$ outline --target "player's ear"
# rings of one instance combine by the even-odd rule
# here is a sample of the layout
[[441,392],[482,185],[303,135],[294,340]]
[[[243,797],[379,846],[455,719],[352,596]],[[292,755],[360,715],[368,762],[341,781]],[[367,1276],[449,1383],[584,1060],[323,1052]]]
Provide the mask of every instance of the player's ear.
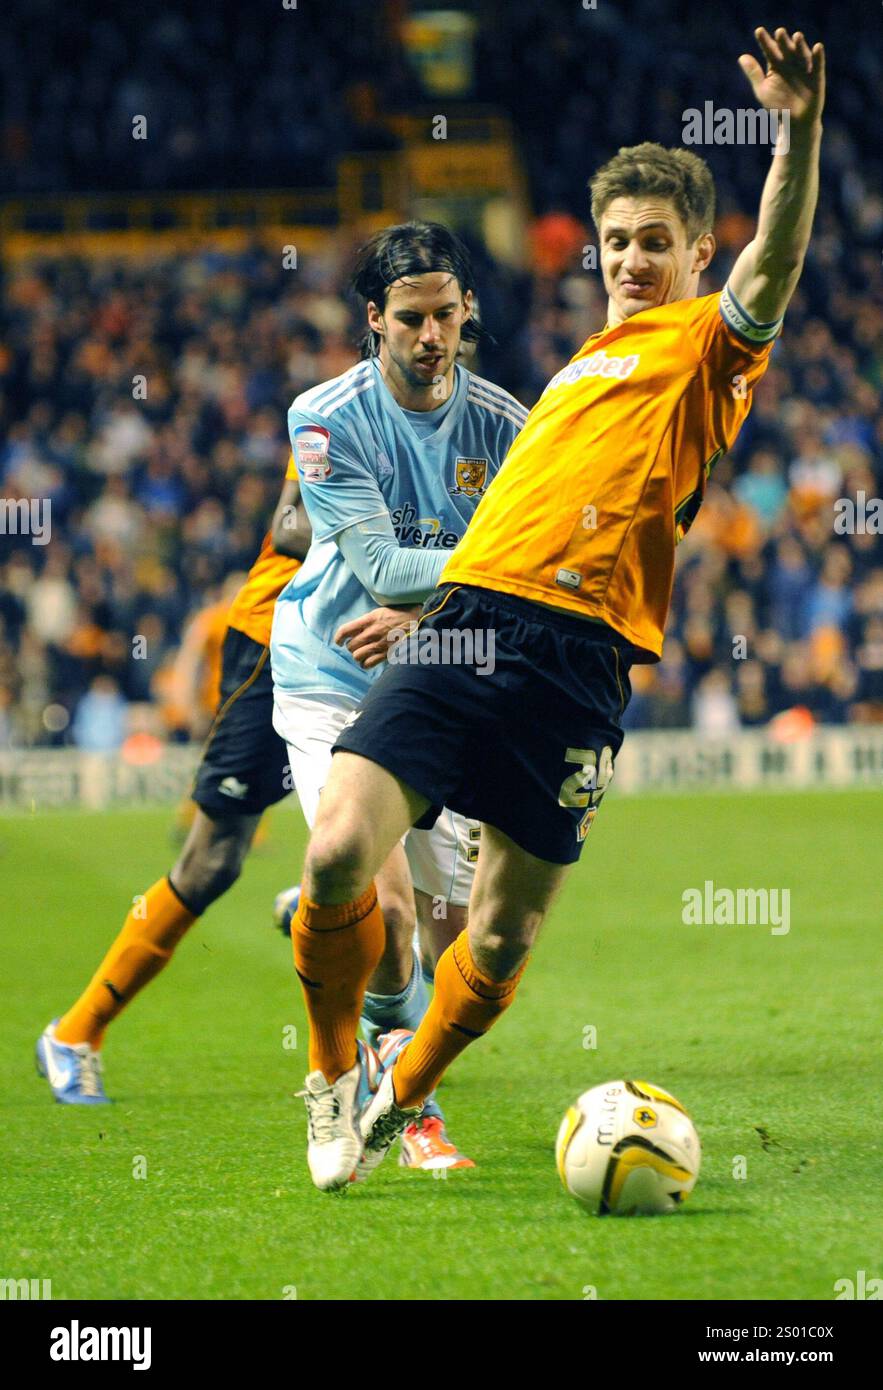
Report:
[[704,271],[710,263],[716,250],[716,242],[712,232],[701,234],[696,243],[693,266],[693,271]]
[[367,319],[369,328],[383,337],[385,334],[382,312],[374,301],[369,301],[367,305]]
[[463,294],[463,304],[464,314],[463,321],[464,323],[472,317],[474,306],[474,298],[473,291],[470,289]]

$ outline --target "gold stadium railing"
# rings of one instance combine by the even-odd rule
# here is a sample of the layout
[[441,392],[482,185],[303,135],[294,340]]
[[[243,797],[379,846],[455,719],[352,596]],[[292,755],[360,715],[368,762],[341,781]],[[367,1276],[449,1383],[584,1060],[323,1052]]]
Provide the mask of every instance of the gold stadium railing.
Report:
[[[335,187],[317,190],[287,189],[169,193],[129,192],[70,195],[37,194],[0,200],[0,252],[9,262],[38,255],[53,258],[69,255],[139,257],[163,255],[209,245],[234,251],[254,240],[275,248],[290,243],[312,250],[335,228],[342,227],[365,233],[413,214],[480,223],[490,202],[507,204],[514,227],[523,227],[527,206],[526,183],[508,121],[488,107],[454,107],[442,133],[432,109],[387,120],[388,127],[400,142],[400,149],[345,155],[339,162]],[[510,231],[508,242],[519,239]]]
[[0,234],[4,239],[15,234],[79,234],[83,232],[142,231],[247,229],[269,224],[302,223],[335,224],[338,213],[338,194],[334,189],[311,192],[278,189],[249,192],[187,193],[120,193],[70,196],[38,194],[27,198],[13,198],[0,203]]
[[277,246],[289,241],[304,246],[317,243],[340,222],[340,201],[337,189],[308,192],[283,190],[170,194],[120,193],[83,196],[41,195],[0,201],[0,248],[5,259],[13,261],[32,256],[98,255],[139,256],[172,252],[208,244],[232,250],[256,240]]
[[337,186],[326,190],[295,190],[283,189],[203,193],[123,193],[84,195],[38,195],[0,200],[0,249],[5,258],[12,261],[33,256],[95,255],[138,256],[163,253],[209,244],[232,251],[254,240],[277,247],[289,241],[305,247],[319,246],[330,230],[345,225],[367,232],[406,215],[406,173],[400,153],[351,155],[341,160]]

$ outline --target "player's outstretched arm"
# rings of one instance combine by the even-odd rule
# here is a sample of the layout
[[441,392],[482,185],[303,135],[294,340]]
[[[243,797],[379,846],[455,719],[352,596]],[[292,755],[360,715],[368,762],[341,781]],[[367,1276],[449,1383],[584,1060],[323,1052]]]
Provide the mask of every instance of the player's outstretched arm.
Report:
[[768,110],[778,112],[778,141],[761,199],[756,237],[740,254],[729,279],[730,289],[744,310],[759,324],[772,324],[784,314],[801,272],[809,240],[818,193],[821,120],[825,91],[825,58],[823,44],[817,43],[811,49],[800,31],[790,37],[784,28],[777,28],[774,38],[762,27],[754,32],[766,61],[766,72],[752,55],[744,54],[738,59],[759,103]]

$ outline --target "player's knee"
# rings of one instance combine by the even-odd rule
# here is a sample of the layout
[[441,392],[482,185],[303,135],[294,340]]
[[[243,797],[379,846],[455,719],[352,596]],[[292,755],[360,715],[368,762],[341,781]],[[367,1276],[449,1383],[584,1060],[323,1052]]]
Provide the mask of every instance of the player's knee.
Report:
[[244,857],[244,847],[232,836],[220,840],[186,849],[172,872],[171,880],[176,890],[193,911],[200,913],[230,889],[239,877]]
[[523,963],[534,943],[543,920],[543,914],[539,912],[526,912],[506,923],[494,922],[485,929],[473,918],[470,924],[470,944],[478,967],[492,979],[501,981],[511,978]]
[[327,821],[315,828],[309,844],[304,872],[304,881],[308,895],[318,903],[342,901],[355,897],[365,889],[373,871],[368,861],[369,847],[368,838],[359,832],[358,827],[341,822]]

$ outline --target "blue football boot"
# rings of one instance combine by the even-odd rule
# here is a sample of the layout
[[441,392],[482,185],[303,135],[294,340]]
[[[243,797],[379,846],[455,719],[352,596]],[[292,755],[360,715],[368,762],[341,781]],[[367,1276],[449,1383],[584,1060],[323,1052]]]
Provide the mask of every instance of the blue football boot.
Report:
[[291,923],[297,911],[302,886],[298,884],[278,893],[274,900],[273,915],[274,923],[285,936],[291,938]]
[[104,1091],[100,1053],[87,1042],[72,1045],[56,1041],[55,1028],[59,1020],[55,1019],[47,1027],[36,1044],[36,1065],[39,1074],[46,1078],[57,1102],[75,1105],[95,1105],[112,1103]]

